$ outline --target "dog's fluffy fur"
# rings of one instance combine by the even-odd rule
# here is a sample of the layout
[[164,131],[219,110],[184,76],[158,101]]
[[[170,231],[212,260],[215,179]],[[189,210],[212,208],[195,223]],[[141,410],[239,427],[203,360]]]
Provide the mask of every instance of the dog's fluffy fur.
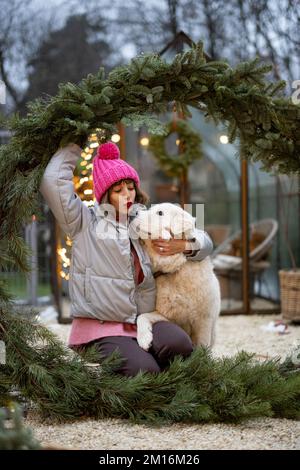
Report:
[[194,345],[212,347],[215,339],[216,322],[220,311],[220,290],[219,283],[213,271],[213,266],[209,256],[200,262],[188,260],[183,253],[167,256],[161,256],[153,249],[151,239],[163,238],[169,240],[171,236],[188,239],[192,238],[195,227],[195,219],[187,212],[177,205],[168,203],[153,205],[149,210],[140,212],[131,224],[131,228],[142,240],[150,257],[153,273],[160,271],[167,274],[159,275],[156,279],[157,294],[155,311],[139,315],[137,321],[137,342],[143,349],[148,350],[152,342],[152,324],[158,321],[166,320],[174,322],[184,329],[190,336]]

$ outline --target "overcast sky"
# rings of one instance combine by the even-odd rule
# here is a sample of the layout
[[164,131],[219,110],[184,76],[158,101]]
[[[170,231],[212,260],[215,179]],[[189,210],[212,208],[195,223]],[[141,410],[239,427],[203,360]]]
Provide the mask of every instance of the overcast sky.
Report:
[[[47,0],[46,5],[44,0],[32,0],[32,8],[44,10],[46,15],[50,15],[51,12],[55,11],[56,15],[56,29],[61,28],[70,12],[75,13],[82,13],[86,11],[86,5],[80,5],[80,1],[64,0]],[[122,47],[121,52],[125,60],[129,60],[137,54],[136,48],[134,44],[126,44]],[[100,8],[105,3],[107,6],[107,1],[105,2],[98,0],[89,0],[89,5],[90,7],[94,5],[94,8]],[[113,8],[108,9],[110,10],[105,9],[103,13],[105,17],[115,17],[116,13]],[[147,0],[147,5],[151,4],[160,3],[158,0]],[[115,3],[123,4],[125,0],[114,0]],[[76,5],[76,7],[72,8],[72,4]]]

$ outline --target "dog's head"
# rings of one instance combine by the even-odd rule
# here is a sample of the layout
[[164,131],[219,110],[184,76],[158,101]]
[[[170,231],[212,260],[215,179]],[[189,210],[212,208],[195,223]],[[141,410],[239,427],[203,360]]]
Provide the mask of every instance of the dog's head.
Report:
[[139,211],[136,216],[130,224],[131,235],[143,240],[146,246],[150,258],[155,271],[160,270],[164,272],[175,272],[180,266],[186,262],[186,258],[182,253],[170,256],[161,256],[152,248],[151,240],[161,238],[168,240],[172,238],[185,239],[193,238],[195,227],[195,218],[176,204],[166,203],[152,205],[151,209]]
[[150,209],[139,211],[131,223],[131,227],[140,239],[154,239],[161,238],[168,240],[173,237],[180,239],[188,239],[193,237],[196,219],[178,205],[169,203],[160,203],[152,206]]

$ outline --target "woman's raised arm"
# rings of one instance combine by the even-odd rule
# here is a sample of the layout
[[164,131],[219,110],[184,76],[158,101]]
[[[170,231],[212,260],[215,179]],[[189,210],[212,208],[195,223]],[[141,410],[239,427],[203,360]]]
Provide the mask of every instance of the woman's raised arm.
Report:
[[89,209],[81,200],[74,190],[73,177],[74,170],[77,162],[80,157],[82,151],[80,147],[76,144],[71,143],[64,147],[58,149],[56,153],[52,156],[46,168],[42,178],[39,190],[43,196],[61,228],[70,238],[74,238],[77,233],[87,226],[91,219],[92,215]]

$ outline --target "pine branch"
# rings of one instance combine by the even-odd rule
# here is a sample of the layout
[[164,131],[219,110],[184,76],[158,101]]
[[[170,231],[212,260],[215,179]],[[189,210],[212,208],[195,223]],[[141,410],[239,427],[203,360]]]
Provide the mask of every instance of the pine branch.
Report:
[[275,361],[256,362],[252,355],[242,352],[231,358],[214,359],[209,350],[199,348],[187,359],[177,356],[168,369],[159,374],[141,373],[131,378],[114,373],[122,360],[116,351],[96,368],[88,366],[89,361],[99,360],[94,349],[80,356],[66,347],[48,330],[34,321],[34,311],[31,319],[23,317],[15,307],[1,306],[0,339],[5,341],[7,352],[7,364],[1,368],[0,381],[0,390],[17,389],[22,397],[34,403],[42,416],[63,421],[83,416],[124,418],[134,422],[160,425],[175,422],[236,422],[255,416],[273,416],[300,417],[300,370],[294,367],[294,373],[284,374],[285,368]]
[[[0,409],[0,450],[36,450],[41,448],[41,447],[37,440],[33,436],[32,432],[29,428],[25,428],[23,424],[21,410],[19,406],[15,404],[12,410],[12,405],[9,409]],[[8,420],[12,421],[8,425]]]

